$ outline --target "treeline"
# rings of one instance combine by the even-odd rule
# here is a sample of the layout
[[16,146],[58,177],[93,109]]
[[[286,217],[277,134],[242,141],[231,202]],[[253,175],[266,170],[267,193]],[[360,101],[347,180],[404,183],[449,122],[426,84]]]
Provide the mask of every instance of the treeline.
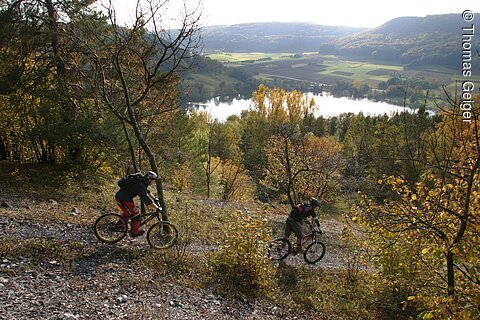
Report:
[[[378,83],[377,88],[372,88],[367,84],[359,80],[355,80],[354,82],[338,81],[331,85],[328,90],[333,95],[337,97],[350,97],[357,99],[367,98],[374,101],[386,101],[393,104],[400,105],[407,103],[410,108],[418,109],[424,106],[426,98],[430,92],[441,89],[441,84],[437,81],[427,81],[423,79],[411,77],[407,78],[398,74],[392,73],[391,77],[386,81],[382,81]],[[439,104],[444,105],[444,102],[438,101]]]
[[441,65],[451,67],[457,67],[458,63],[459,53],[458,48],[454,45],[458,40],[459,36],[455,34],[443,34],[441,33],[429,34],[422,33],[414,36],[410,35],[391,35],[378,34],[372,33],[359,34],[347,37],[330,44],[320,45],[319,54],[334,54],[344,57],[354,57],[389,62],[395,64],[401,64],[411,68],[422,66],[437,65]]
[[181,99],[184,104],[188,102],[202,102],[213,98],[220,97],[228,100],[238,97],[250,97],[252,92],[259,86],[260,82],[253,77],[253,75],[242,68],[236,67],[226,67],[220,62],[201,55],[192,58],[192,64],[190,68],[181,74],[183,80],[181,84]]

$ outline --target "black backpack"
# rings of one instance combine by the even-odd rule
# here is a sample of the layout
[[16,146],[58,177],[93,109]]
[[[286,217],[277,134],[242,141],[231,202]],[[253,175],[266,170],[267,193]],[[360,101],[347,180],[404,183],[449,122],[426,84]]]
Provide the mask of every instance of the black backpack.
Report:
[[133,173],[135,174],[130,174],[120,179],[117,184],[122,190],[128,189],[136,183],[142,181],[143,181],[144,177],[142,173]]

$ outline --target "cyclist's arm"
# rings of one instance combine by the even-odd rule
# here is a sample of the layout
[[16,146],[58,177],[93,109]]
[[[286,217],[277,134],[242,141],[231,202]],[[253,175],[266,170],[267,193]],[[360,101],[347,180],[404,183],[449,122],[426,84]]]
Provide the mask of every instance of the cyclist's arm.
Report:
[[312,207],[312,211],[311,215],[314,221],[318,228],[319,226],[320,228],[320,223],[318,218],[316,214],[314,209]]
[[159,206],[158,206],[155,198],[149,191],[145,185],[141,183],[137,183],[132,187],[132,191],[139,195],[139,196],[143,202],[147,207],[152,207],[159,210]]
[[153,195],[149,194],[150,199],[152,203],[148,206],[150,206],[156,209],[157,210],[161,209],[161,208],[158,203],[158,199],[156,199]]

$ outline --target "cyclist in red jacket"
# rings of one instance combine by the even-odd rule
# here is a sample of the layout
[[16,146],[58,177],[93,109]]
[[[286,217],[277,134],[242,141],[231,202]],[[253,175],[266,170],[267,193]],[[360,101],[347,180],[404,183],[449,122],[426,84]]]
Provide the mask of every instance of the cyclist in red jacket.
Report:
[[292,232],[295,233],[297,240],[297,250],[301,250],[301,241],[304,235],[301,223],[304,219],[308,217],[312,217],[318,227],[320,227],[320,223],[316,215],[314,208],[319,206],[319,201],[315,198],[311,198],[309,203],[306,204],[304,203],[296,205],[292,210],[286,220],[285,235],[284,237],[288,239]]

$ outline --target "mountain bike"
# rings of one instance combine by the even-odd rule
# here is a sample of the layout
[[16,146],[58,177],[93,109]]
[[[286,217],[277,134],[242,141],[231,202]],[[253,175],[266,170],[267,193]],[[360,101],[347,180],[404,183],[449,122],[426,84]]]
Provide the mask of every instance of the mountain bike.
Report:
[[[157,249],[166,249],[174,245],[178,239],[178,230],[172,223],[162,220],[161,209],[155,211],[137,216],[142,220],[140,226],[143,226],[155,218],[158,221],[150,227],[147,232],[147,241],[152,248]],[[127,220],[119,214],[113,213],[106,213],[99,217],[94,224],[94,232],[97,238],[104,243],[111,244],[115,243],[123,239],[127,234],[130,218]]]
[[323,242],[320,241],[318,236],[322,234],[322,231],[307,220],[311,232],[302,237],[300,249],[293,246],[289,239],[285,238],[279,238],[272,241],[269,246],[268,254],[270,259],[277,261],[284,260],[289,254],[295,255],[298,253],[303,252],[304,261],[310,264],[314,264],[321,260],[325,254],[326,248]]

